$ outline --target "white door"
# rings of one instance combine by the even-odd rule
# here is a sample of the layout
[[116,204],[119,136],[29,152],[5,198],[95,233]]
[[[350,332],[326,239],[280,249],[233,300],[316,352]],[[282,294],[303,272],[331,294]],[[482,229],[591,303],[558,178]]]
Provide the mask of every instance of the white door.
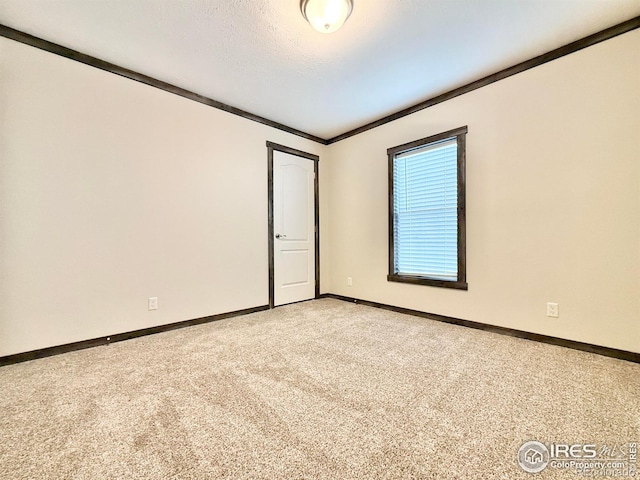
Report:
[[315,230],[314,207],[315,203],[314,184],[314,161],[278,151],[273,151],[273,205],[274,241],[274,306],[315,298]]

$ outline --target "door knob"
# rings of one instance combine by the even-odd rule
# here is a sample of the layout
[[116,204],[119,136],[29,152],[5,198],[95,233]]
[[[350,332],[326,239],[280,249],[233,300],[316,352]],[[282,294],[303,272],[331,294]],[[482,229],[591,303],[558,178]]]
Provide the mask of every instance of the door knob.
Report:
[[286,235],[282,234],[279,234],[279,233],[275,235],[275,238],[279,239],[280,238],[286,238]]

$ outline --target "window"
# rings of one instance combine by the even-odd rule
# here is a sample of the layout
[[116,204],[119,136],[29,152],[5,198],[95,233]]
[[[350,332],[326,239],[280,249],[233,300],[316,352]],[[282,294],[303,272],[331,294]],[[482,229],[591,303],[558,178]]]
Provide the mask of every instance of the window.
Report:
[[413,283],[466,290],[465,227],[465,142],[467,126],[388,149],[389,171],[389,281]]

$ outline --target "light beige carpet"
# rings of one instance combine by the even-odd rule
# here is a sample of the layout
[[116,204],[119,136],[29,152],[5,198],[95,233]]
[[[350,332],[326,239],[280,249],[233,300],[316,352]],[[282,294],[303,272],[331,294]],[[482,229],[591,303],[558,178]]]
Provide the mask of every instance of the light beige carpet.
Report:
[[534,479],[571,479],[574,473],[549,469],[536,476],[523,472],[515,461],[518,449],[524,441],[621,443],[640,439],[640,365],[586,353],[470,329],[325,298],[268,311],[0,368],[0,478],[5,479],[315,479]]

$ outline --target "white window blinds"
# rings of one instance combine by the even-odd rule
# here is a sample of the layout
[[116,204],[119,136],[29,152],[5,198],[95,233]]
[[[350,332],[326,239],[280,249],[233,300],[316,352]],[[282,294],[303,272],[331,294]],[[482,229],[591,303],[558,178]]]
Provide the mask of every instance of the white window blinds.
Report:
[[456,281],[458,276],[457,241],[458,234],[457,213],[458,198],[457,171],[457,139],[452,138],[401,154],[395,155],[393,168],[394,256],[395,273],[421,276],[439,280]]

